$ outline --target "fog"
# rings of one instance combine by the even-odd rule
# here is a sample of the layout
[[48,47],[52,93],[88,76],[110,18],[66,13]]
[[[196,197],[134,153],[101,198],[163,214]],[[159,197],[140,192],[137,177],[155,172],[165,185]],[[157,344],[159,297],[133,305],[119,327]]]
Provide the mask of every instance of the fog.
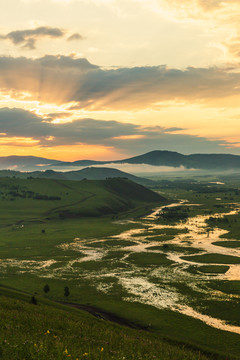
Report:
[[[187,171],[199,171],[195,169],[187,169],[183,166],[175,168],[176,167],[160,166],[156,166],[144,164],[126,164],[128,163],[122,164],[111,163],[109,164],[100,164],[92,165],[88,167],[108,168],[112,168],[117,169],[124,172],[139,176],[149,176],[160,175],[163,173],[173,173]],[[58,166],[51,166],[51,169],[65,172],[68,171],[74,171],[81,170],[87,167],[89,166],[68,166],[69,167]]]

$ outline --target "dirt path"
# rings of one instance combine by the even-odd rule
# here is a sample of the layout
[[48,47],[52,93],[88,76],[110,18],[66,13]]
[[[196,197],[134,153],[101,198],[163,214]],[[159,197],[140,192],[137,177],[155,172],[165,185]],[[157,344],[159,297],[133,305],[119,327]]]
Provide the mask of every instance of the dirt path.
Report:
[[66,302],[58,302],[63,305],[68,306],[82,310],[83,310],[98,318],[116,323],[120,325],[123,325],[133,329],[144,330],[148,330],[147,327],[144,327],[134,323],[124,318],[118,316],[110,312],[88,305],[79,304]]

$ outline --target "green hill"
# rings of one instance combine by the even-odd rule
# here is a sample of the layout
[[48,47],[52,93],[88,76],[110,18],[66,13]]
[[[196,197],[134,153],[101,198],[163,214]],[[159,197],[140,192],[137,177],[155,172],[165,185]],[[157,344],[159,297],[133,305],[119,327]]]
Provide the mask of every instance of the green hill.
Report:
[[97,217],[109,214],[117,214],[122,212],[144,207],[154,203],[162,204],[166,202],[166,199],[158,194],[146,188],[127,179],[121,178],[113,178],[105,180],[90,180],[74,181],[31,178],[27,179],[9,178],[0,178],[0,220],[8,217],[10,221],[16,222],[25,219],[36,218],[53,218],[60,217],[61,219],[66,218],[86,217],[90,216]]
[[190,348],[185,345],[166,341],[151,333],[140,329],[133,329],[110,322],[101,318],[99,319],[83,311],[58,304],[37,296],[37,306],[30,303],[31,296],[7,289],[0,286],[0,359],[8,360],[19,359],[39,360],[90,359],[101,359],[108,360],[112,359],[145,360],[157,359],[166,360],[205,360],[212,359],[212,357]]
[[85,179],[92,180],[104,180],[108,178],[123,178],[128,179],[146,186],[151,185],[154,183],[153,181],[145,178],[138,177],[122,171],[113,168],[97,167],[88,167],[81,170],[75,171],[69,171],[65,172],[50,170],[42,171],[24,172],[9,170],[0,170],[0,177],[16,177],[25,179],[31,177],[38,178],[51,179],[70,180],[74,180],[76,181]]

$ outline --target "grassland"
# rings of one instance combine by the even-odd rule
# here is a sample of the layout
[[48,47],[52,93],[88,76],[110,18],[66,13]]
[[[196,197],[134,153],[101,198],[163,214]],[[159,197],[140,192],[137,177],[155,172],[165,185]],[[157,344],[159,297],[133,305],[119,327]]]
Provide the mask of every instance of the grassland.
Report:
[[193,360],[197,359],[202,360],[214,359],[210,355],[204,354],[185,345],[171,342],[164,340],[149,332],[139,329],[132,329],[128,326],[123,326],[112,323],[103,319],[98,319],[81,310],[60,305],[47,300],[41,299],[37,305],[30,304],[27,296],[23,294],[6,289],[0,288],[0,313],[1,317],[0,330],[0,358],[5,360],[20,359],[40,359],[44,360],[77,359],[128,359],[137,360],[144,359],[149,360],[153,359],[176,360]]
[[[57,359],[71,358],[110,359],[218,359],[240,358],[239,335],[214,328],[197,319],[174,310],[182,300],[184,305],[193,306],[202,313],[240,325],[240,319],[231,313],[231,306],[237,307],[239,284],[216,278],[227,271],[227,266],[200,265],[195,273],[187,271],[194,265],[188,259],[201,256],[200,250],[192,241],[187,224],[177,227],[177,220],[170,225],[160,217],[152,221],[139,218],[155,207],[163,205],[163,197],[152,197],[152,202],[148,202],[150,193],[134,186],[134,192],[127,181],[108,180],[108,184],[96,181],[84,181],[80,182],[36,179],[21,180],[17,179],[0,179],[1,190],[0,203],[0,255],[1,259],[0,268],[0,302],[5,321],[1,326],[1,344],[2,358],[37,359]],[[214,212],[225,213],[232,209],[231,201],[226,199],[220,203],[218,199],[222,193],[198,193],[180,188],[163,189],[159,184],[158,190],[170,198],[187,199],[202,206],[188,206],[188,217],[207,215],[214,216]],[[237,234],[237,222],[230,217],[229,222],[219,221],[222,226],[232,228]],[[209,302],[210,290],[219,292],[220,306],[214,306],[219,303]],[[85,312],[90,309],[98,309],[97,314],[106,320],[98,320]],[[185,270],[177,260],[185,255],[188,264]],[[82,309],[63,306],[59,302],[72,303]],[[70,290],[69,298],[64,297],[64,289],[67,285]],[[39,305],[28,304],[33,294]],[[43,289],[47,283],[51,289],[45,295]],[[235,193],[230,193],[236,202],[240,199]],[[136,329],[127,329],[123,325],[133,325]],[[111,324],[117,319],[121,319],[121,324]],[[222,295],[236,294],[230,299]],[[228,301],[226,315],[222,314]],[[31,322],[34,316],[39,320],[35,323]],[[227,265],[232,258],[228,254]],[[13,332],[14,320],[17,325]],[[19,290],[14,292],[9,287]]]

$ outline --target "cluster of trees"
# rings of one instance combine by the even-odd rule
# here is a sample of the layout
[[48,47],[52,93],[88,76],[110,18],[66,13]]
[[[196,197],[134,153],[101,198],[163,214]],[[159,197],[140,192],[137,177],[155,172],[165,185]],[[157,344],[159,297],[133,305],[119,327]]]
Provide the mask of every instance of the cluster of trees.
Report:
[[225,216],[223,217],[211,217],[208,219],[208,223],[211,224],[222,223],[237,222],[237,218],[231,218],[231,219]]
[[224,193],[226,196],[228,192],[236,195],[240,195],[240,191],[238,188],[234,188],[223,186],[219,184],[212,184],[208,182],[203,182],[201,183],[194,179],[186,179],[182,180],[178,179],[180,180],[172,180],[174,181],[166,180],[162,180],[158,182],[158,186],[160,185],[162,189],[178,189],[187,190],[187,191],[191,190],[197,193],[201,194]]
[[[67,286],[65,287],[64,288],[64,296],[67,297],[70,295],[69,287]],[[50,288],[48,284],[46,284],[43,288],[44,293],[47,294],[50,290]]]
[[21,198],[25,199],[28,198],[38,200],[61,200],[61,197],[59,196],[50,196],[43,194],[36,193],[32,191],[23,189],[17,185],[15,186],[10,186],[7,188],[9,189],[4,192],[3,191],[1,192],[0,193],[3,199],[5,199],[9,198],[12,200],[14,200],[16,198]]
[[159,220],[160,218],[162,219],[169,222],[173,222],[182,220],[183,221],[187,220],[189,216],[189,210],[187,207],[183,207],[177,206],[179,207],[167,207],[163,208],[161,213],[159,213]]
[[[65,286],[64,289],[64,296],[67,297],[70,295],[70,291],[68,286]],[[46,284],[43,288],[44,293],[46,294],[50,292],[50,288],[48,284]],[[30,302],[35,305],[37,305],[37,300],[35,296],[32,296]]]

